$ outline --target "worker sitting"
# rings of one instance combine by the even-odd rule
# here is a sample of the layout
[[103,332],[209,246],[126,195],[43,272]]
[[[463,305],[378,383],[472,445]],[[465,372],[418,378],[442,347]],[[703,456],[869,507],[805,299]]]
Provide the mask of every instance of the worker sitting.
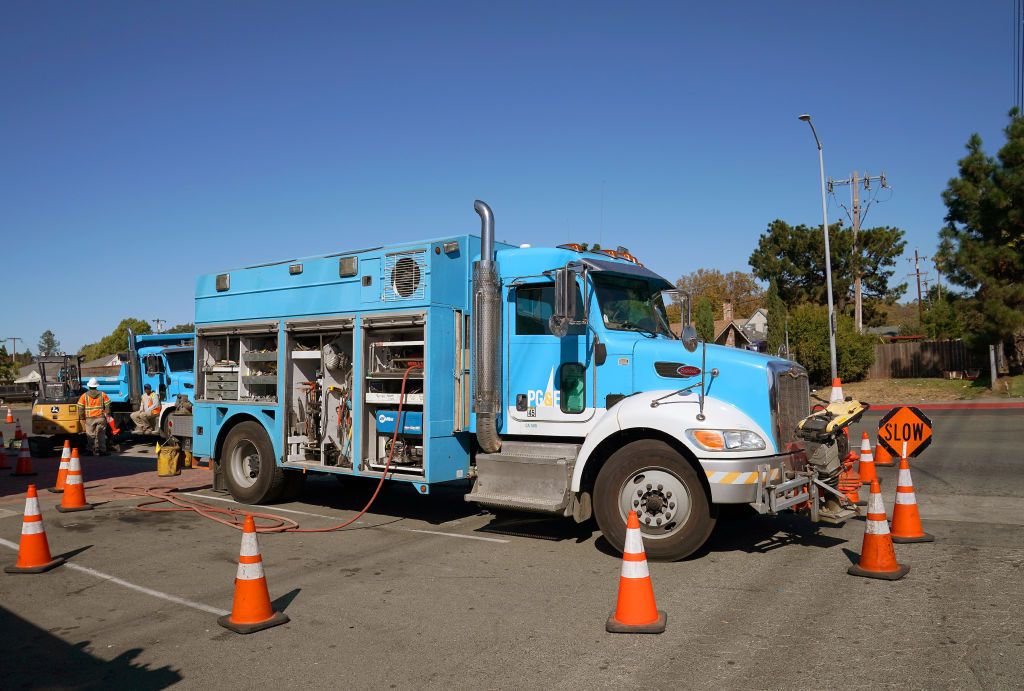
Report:
[[107,455],[106,446],[106,435],[107,419],[110,409],[110,400],[107,394],[98,390],[98,380],[94,377],[87,382],[88,390],[79,397],[78,404],[79,419],[83,424],[93,455],[102,456]]
[[141,398],[139,410],[131,414],[131,418],[135,424],[135,431],[140,434],[152,434],[157,433],[161,408],[161,404],[157,394],[153,392],[150,384],[144,385],[144,392]]

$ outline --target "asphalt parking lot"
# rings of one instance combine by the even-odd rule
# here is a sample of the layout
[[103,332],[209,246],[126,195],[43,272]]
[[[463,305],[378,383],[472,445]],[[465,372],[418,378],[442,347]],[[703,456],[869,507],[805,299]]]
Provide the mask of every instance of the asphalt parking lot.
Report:
[[[51,551],[68,556],[68,564],[38,577],[0,574],[0,674],[5,688],[226,688],[285,685],[319,688],[836,688],[1004,688],[1018,686],[1024,670],[1024,452],[1024,410],[931,412],[936,440],[912,469],[926,529],[938,538],[933,544],[897,545],[897,556],[912,572],[898,583],[850,577],[845,570],[860,549],[864,523],[856,519],[841,527],[817,527],[796,516],[769,518],[731,510],[722,517],[706,549],[684,562],[650,564],[658,606],[668,612],[668,630],[660,636],[607,635],[603,625],[615,601],[620,562],[593,526],[523,514],[491,514],[463,501],[458,491],[437,491],[424,498],[400,485],[389,487],[355,529],[325,534],[261,535],[260,542],[272,599],[292,618],[288,624],[246,637],[218,627],[215,617],[230,608],[240,533],[188,513],[139,513],[135,500],[108,492],[113,484],[146,485],[155,481],[155,455],[137,446],[102,470],[108,459],[84,460],[88,499],[105,501],[92,512],[57,514],[58,494],[40,493]],[[371,484],[323,478],[309,481],[302,501],[270,508],[309,527],[328,526],[354,514],[374,489]],[[0,562],[14,563],[25,484],[4,476],[0,489]],[[216,505],[229,505],[229,497],[208,491],[208,471],[190,470],[175,485]],[[886,503],[891,512],[896,469],[879,468]],[[57,461],[36,459],[40,485],[46,484]],[[872,414],[854,433],[874,427],[880,415]]]

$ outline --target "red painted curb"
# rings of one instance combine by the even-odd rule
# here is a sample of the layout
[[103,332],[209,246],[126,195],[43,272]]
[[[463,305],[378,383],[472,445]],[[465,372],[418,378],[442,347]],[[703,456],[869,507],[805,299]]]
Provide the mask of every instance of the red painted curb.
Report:
[[906,406],[911,406],[923,410],[992,410],[1015,409],[1024,409],[1024,402],[966,402],[962,403],[932,403],[880,404],[871,404],[871,410],[886,411],[896,408]]

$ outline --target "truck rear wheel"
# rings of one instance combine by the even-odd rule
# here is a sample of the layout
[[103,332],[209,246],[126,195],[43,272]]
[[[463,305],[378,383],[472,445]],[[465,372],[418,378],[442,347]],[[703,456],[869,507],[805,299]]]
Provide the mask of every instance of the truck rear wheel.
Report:
[[595,484],[594,514],[601,531],[615,549],[621,551],[624,545],[626,520],[629,510],[636,511],[640,520],[646,553],[652,560],[673,561],[689,556],[706,542],[716,522],[716,516],[700,479],[691,464],[666,443],[656,440],[639,440],[622,447],[610,457],[602,468]]
[[239,424],[230,430],[224,443],[221,458],[226,485],[233,498],[237,501],[249,504],[261,504],[273,502],[280,498],[285,488],[285,471],[277,465],[272,444],[265,430],[258,422],[247,421]]

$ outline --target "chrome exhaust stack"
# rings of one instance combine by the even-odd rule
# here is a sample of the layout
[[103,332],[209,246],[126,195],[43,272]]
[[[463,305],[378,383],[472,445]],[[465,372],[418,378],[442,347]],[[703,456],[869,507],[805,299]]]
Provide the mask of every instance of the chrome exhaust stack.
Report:
[[492,209],[484,202],[477,199],[474,204],[474,209],[481,219],[481,246],[480,259],[474,267],[473,282],[473,321],[474,325],[473,342],[473,400],[476,417],[476,436],[482,450],[487,453],[497,453],[501,448],[502,441],[497,430],[497,418],[501,409],[501,305],[500,284],[494,259],[494,222]]

